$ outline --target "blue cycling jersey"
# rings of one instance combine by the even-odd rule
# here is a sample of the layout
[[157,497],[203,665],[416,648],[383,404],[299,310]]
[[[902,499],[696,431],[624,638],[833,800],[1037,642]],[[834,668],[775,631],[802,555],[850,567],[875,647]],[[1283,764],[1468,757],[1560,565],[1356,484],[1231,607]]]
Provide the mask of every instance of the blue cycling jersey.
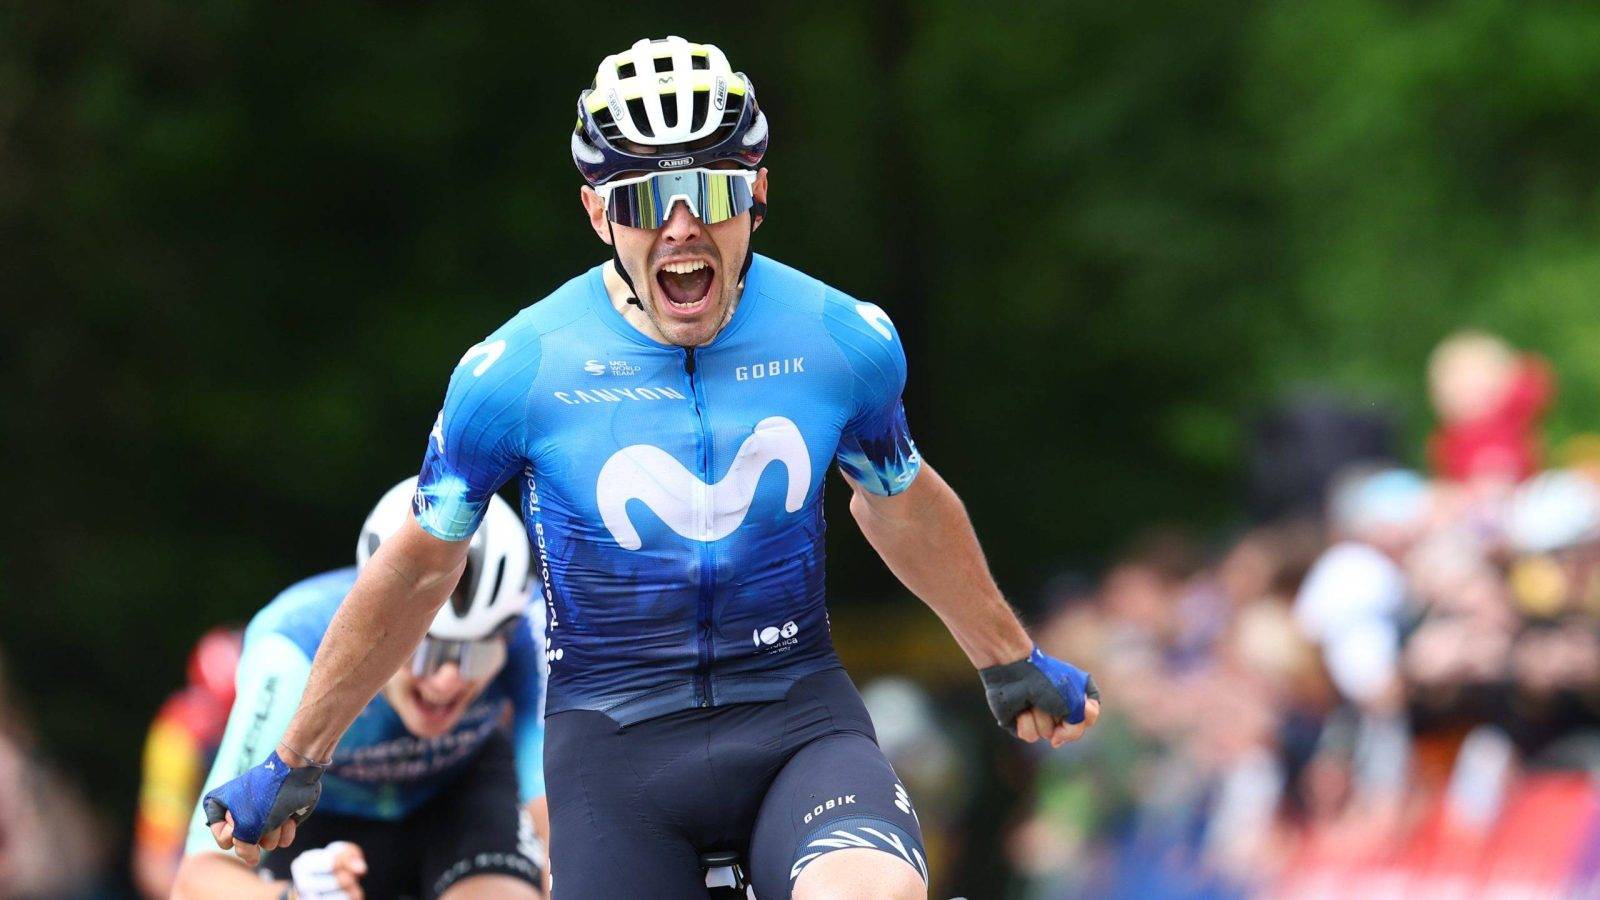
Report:
[[466,351],[455,371],[423,463],[415,509],[421,527],[447,541],[470,537],[494,491],[514,477],[521,479],[523,514],[535,549],[547,606],[548,712],[590,708],[626,724],[686,708],[778,699],[800,677],[838,665],[829,636],[824,594],[823,481],[831,460],[867,490],[887,496],[909,487],[920,466],[900,401],[906,364],[898,335],[884,312],[766,257],[756,256],[734,316],[711,343],[692,350],[656,342],[634,327],[611,305],[600,266],[566,284]]
[[[405,817],[448,786],[474,759],[486,741],[510,718],[520,792],[525,801],[544,794],[542,768],[543,727],[541,710],[542,662],[532,621],[511,631],[505,667],[468,707],[452,731],[434,739],[412,736],[381,692],[361,712],[334,750],[332,764],[325,772],[318,811],[378,820],[396,820]],[[350,567],[307,579],[290,587],[254,616],[247,629],[237,676],[237,695],[222,742],[202,795],[260,763],[273,750],[298,705],[316,652],[337,608],[356,580],[356,568]],[[198,806],[191,821],[188,852],[217,849]]]

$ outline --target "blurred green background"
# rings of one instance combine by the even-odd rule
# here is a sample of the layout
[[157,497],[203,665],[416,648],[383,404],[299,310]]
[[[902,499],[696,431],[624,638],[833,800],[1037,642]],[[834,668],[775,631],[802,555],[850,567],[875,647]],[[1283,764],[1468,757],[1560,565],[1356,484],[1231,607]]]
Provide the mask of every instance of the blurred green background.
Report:
[[[187,647],[209,624],[243,620],[291,580],[349,561],[359,520],[381,489],[416,468],[448,374],[463,347],[605,254],[581,220],[567,142],[577,96],[600,57],[647,35],[715,42],[753,79],[772,122],[772,211],[757,248],[889,310],[909,345],[908,414],[923,451],[965,497],[1000,580],[1024,607],[1052,570],[1092,564],[1139,525],[1164,518],[1220,527],[1238,515],[1246,423],[1257,409],[1303,384],[1327,385],[1396,411],[1411,438],[1427,430],[1421,371],[1429,347],[1457,325],[1482,325],[1549,356],[1563,375],[1552,435],[1600,420],[1600,91],[1600,6],[1527,0],[973,4],[949,2],[664,8],[492,3],[22,2],[0,6],[0,289],[4,292],[8,538],[0,547],[0,654],[47,753],[84,783],[114,825],[129,821],[143,730],[160,699],[180,683]],[[830,576],[840,603],[907,602],[845,516],[835,485]]]

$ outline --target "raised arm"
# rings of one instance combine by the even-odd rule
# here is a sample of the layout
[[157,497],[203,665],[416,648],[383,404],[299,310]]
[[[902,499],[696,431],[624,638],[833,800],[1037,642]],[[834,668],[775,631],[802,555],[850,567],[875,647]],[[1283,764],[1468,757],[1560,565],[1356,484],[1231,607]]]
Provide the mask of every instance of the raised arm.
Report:
[[253,863],[260,851],[291,843],[297,823],[311,812],[320,794],[320,777],[344,731],[420,641],[462,573],[473,536],[493,495],[525,462],[527,424],[523,402],[540,363],[538,336],[513,320],[486,341],[470,348],[457,365],[443,407],[430,432],[410,518],[393,537],[383,541],[338,609],[316,653],[301,703],[274,753],[266,761],[206,795],[203,808],[220,847],[231,848]]
[[824,304],[824,322],[851,374],[851,412],[840,437],[836,460],[854,492],[850,509],[866,537],[898,578],[938,614],[979,672],[996,722],[1025,740],[1050,739],[1055,746],[1079,738],[1099,714],[1098,693],[1088,674],[1045,654],[1035,647],[991,576],[965,508],[952,489],[924,462],[911,437],[901,398],[907,375],[906,361],[897,330],[881,308],[836,294]]
[[1028,656],[1033,643],[994,582],[961,500],[935,470],[924,462],[916,479],[904,492],[889,497],[871,493],[854,483],[850,510],[865,536],[899,580],[938,614],[976,668],[1004,664]]
[[[977,669],[990,670],[1028,661],[1034,652],[1033,642],[992,578],[976,535],[960,498],[924,460],[914,480],[904,491],[890,496],[870,492],[852,478],[851,512],[867,539],[900,581],[936,613]],[[1085,697],[1083,719],[1074,725],[1031,704],[1015,718],[1016,734],[1025,741],[1048,738],[1054,747],[1079,738],[1099,715],[1099,700]]]
[[421,641],[434,617],[463,572],[470,541],[444,541],[425,532],[412,518],[397,533],[380,545],[335,615],[316,654],[302,702],[277,749],[293,766],[330,758],[337,743],[352,722]]
[[418,644],[464,568],[469,541],[444,541],[425,532],[410,518],[398,533],[380,546],[337,611],[315,655],[300,703],[269,761],[206,795],[202,806],[219,848],[234,850],[246,863],[257,864],[261,852],[292,844],[296,824],[316,805],[321,772],[349,725]]

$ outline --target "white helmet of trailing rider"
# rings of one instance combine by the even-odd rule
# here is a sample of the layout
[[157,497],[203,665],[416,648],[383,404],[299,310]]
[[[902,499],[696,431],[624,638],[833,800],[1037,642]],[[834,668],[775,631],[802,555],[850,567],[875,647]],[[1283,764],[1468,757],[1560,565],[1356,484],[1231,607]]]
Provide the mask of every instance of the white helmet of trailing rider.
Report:
[[[530,551],[523,523],[510,505],[497,496],[493,496],[478,528],[471,539],[464,574],[430,626],[428,637],[446,642],[471,642],[493,637],[511,621],[527,612],[531,595]],[[395,533],[410,515],[418,479],[413,476],[392,487],[375,505],[363,526],[357,548],[357,565],[364,566],[382,542]]]

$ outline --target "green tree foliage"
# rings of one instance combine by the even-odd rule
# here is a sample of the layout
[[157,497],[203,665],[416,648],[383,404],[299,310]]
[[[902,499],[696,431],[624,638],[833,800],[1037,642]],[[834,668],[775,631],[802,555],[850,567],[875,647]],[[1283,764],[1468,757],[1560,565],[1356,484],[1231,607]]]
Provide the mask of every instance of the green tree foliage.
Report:
[[1267,179],[1286,228],[1283,247],[1293,279],[1285,285],[1297,326],[1273,352],[1273,372],[1284,376],[1333,378],[1403,406],[1418,426],[1426,420],[1417,374],[1428,349],[1443,334],[1463,325],[1486,327],[1553,358],[1563,381],[1554,434],[1600,428],[1600,320],[1595,317],[1600,259],[1596,172],[1600,172],[1600,100],[1591,88],[1600,76],[1600,8],[1548,2],[1377,3],[1357,1],[1270,6],[1251,25],[1250,69],[1260,74],[1240,86],[1243,100],[1269,137]]

